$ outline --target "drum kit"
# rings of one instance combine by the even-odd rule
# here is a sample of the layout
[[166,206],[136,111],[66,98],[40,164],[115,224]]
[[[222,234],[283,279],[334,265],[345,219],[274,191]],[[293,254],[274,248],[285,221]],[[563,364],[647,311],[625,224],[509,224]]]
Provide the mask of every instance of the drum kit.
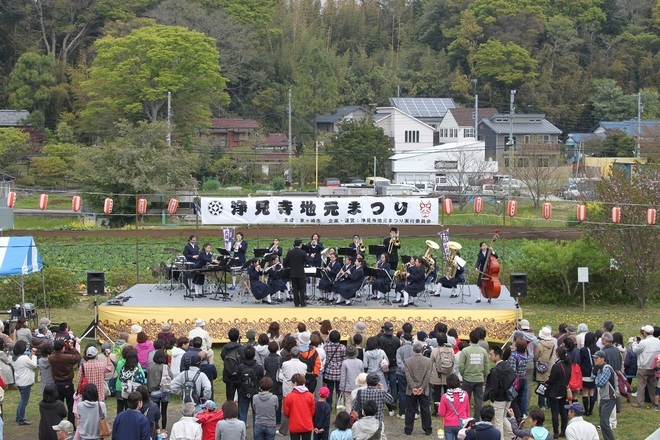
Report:
[[152,274],[154,277],[158,277],[158,282],[151,290],[157,289],[162,290],[170,290],[171,292],[180,288],[185,288],[183,273],[194,268],[194,262],[189,262],[185,261],[185,257],[181,255],[177,255],[179,250],[172,248],[166,248],[163,250],[172,254],[172,263],[168,264],[164,262],[156,263],[152,264]]

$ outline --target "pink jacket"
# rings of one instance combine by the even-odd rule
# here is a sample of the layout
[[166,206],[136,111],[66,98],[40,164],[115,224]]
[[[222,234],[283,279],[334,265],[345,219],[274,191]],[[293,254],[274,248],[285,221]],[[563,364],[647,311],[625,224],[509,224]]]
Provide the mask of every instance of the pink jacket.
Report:
[[152,341],[148,340],[142,343],[138,343],[135,348],[137,352],[138,356],[138,361],[140,365],[143,369],[147,368],[149,353],[154,350],[154,346]]
[[[470,417],[470,402],[469,395],[465,391],[458,389],[453,389],[442,395],[438,411],[439,416],[443,418],[445,427],[460,427],[459,416],[462,420]],[[452,394],[452,403],[458,414],[458,417],[452,408],[448,400],[448,394]]]

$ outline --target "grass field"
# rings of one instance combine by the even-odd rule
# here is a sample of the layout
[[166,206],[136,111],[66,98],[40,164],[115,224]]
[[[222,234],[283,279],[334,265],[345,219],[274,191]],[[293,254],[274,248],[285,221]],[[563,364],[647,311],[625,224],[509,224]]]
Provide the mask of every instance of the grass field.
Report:
[[[615,322],[615,331],[622,331],[624,339],[638,334],[640,325],[660,323],[660,313],[655,309],[643,311],[618,307],[589,307],[586,313],[574,308],[528,305],[523,303],[521,307],[522,315],[529,320],[533,328],[538,329],[543,325],[551,325],[555,330],[559,323],[564,322],[576,325],[581,322],[587,323],[591,331],[599,328],[604,320],[610,319]],[[624,403],[622,412],[618,416],[618,428],[614,434],[618,440],[643,440],[660,426],[660,413],[654,412],[649,408],[643,409],[636,409]],[[6,393],[4,404],[5,438],[15,440],[37,439],[38,405],[40,398],[37,385],[34,386],[28,407],[27,418],[34,423],[30,426],[19,426],[14,422],[16,405],[18,401],[18,392],[12,389]],[[78,306],[72,309],[51,309],[51,318],[54,322],[67,321],[76,334],[81,334],[93,317],[89,298],[83,296]],[[410,438],[403,435],[403,421],[395,418],[386,417],[385,421],[389,439]],[[179,418],[179,405],[175,402],[169,406],[170,425]],[[216,401],[220,403],[224,401],[224,384],[218,380],[215,384]],[[113,420],[116,411],[115,404],[110,398],[109,403],[109,411]],[[215,362],[218,372],[222,372],[222,362],[219,355],[215,355]],[[424,438],[418,423],[412,437]],[[598,425],[598,415],[586,418],[593,423]],[[550,412],[546,410],[546,426],[550,426]],[[433,419],[434,429],[439,428],[439,420]],[[218,345],[215,352],[220,353]]]

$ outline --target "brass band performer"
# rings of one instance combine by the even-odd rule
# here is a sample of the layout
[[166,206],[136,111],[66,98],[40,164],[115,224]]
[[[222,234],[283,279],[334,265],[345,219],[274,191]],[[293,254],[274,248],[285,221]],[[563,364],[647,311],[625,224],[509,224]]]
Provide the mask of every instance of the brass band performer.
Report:
[[387,252],[388,261],[391,266],[395,268],[398,266],[399,260],[398,252],[401,246],[398,229],[395,227],[391,227],[389,237],[383,240],[383,244]]
[[247,270],[250,281],[250,289],[255,299],[260,300],[265,303],[272,305],[271,295],[273,292],[273,288],[259,279],[265,273],[259,264],[259,258],[255,258],[251,260],[251,264]]
[[[208,264],[219,264],[219,262],[213,258],[211,251],[211,243],[205,243],[201,252],[199,253],[195,263],[195,269],[200,269],[204,268]],[[203,294],[203,287],[205,280],[205,274],[196,271],[193,277],[193,282],[196,296],[200,298]]]
[[372,295],[378,299],[382,299],[383,295],[389,292],[391,288],[391,279],[385,272],[389,273],[391,266],[388,260],[387,254],[383,253],[380,257],[380,259],[377,264],[376,268],[385,271],[383,272],[379,272],[377,276],[374,280],[372,284]]

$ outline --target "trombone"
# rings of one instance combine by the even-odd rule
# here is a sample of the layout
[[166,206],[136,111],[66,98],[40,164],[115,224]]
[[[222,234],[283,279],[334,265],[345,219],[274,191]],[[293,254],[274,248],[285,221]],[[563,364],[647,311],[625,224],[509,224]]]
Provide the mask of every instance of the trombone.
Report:
[[395,237],[391,237],[390,240],[388,248],[388,254],[392,254],[392,253],[394,246],[400,246],[399,232],[397,231]]

